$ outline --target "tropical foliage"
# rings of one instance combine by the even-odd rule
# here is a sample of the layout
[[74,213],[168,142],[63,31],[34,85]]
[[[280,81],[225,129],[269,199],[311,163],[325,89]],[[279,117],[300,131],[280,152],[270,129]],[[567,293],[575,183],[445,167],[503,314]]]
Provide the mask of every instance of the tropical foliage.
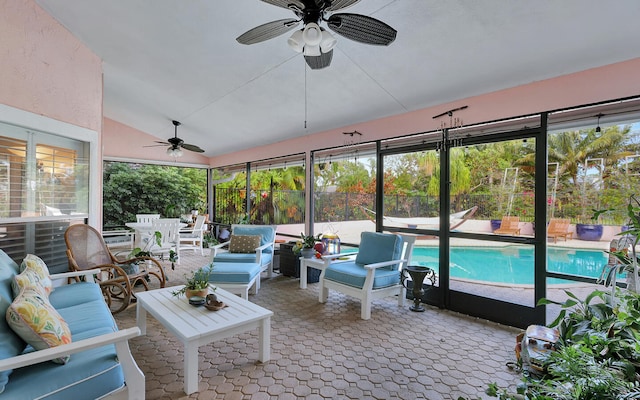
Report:
[[560,342],[557,350],[553,351],[545,363],[545,373],[541,376],[524,374],[521,385],[512,390],[501,388],[494,384],[489,385],[487,392],[490,396],[505,400],[553,400],[634,399],[640,398],[640,382],[638,373],[640,372],[640,298],[637,293],[618,289],[617,302],[612,302],[607,293],[596,290],[582,300],[567,290],[568,299],[561,303],[542,298],[539,304],[555,303],[562,307],[557,319],[549,326],[557,327],[560,333]]
[[113,162],[105,162],[103,173],[103,213],[105,226],[121,226],[136,219],[135,215],[142,213],[159,213],[166,217],[175,217],[188,212],[195,207],[202,212],[207,211],[203,208],[206,203],[206,170],[200,169],[171,167],[154,165]]
[[[549,134],[548,158],[551,166],[544,173],[548,174],[549,213],[555,217],[570,218],[573,223],[590,221],[593,209],[612,207],[619,209],[640,185],[640,157],[632,157],[639,149],[638,133],[629,126],[613,126],[600,129],[586,129]],[[478,204],[477,218],[500,218],[505,215],[517,215],[523,221],[534,221],[534,193],[535,169],[535,140],[500,141],[450,149],[450,187],[452,210],[458,211]],[[171,211],[177,213],[187,211],[195,204],[203,205],[206,198],[206,177],[203,171],[189,169],[131,164],[106,163],[104,179],[105,223],[117,225],[132,220],[135,213]],[[304,221],[305,203],[305,169],[300,165],[284,168],[271,168],[251,171],[250,188],[246,187],[246,172],[225,173],[220,170],[213,171],[215,213],[219,222],[234,223],[244,220],[250,223],[300,223]],[[375,157],[361,157],[357,158],[326,160],[314,164],[315,218],[317,222],[363,219],[373,217],[366,211],[375,209],[376,170]],[[440,154],[433,150],[386,156],[384,160],[384,215],[406,217],[439,215]],[[623,224],[626,216],[622,213],[604,215],[605,223]],[[247,217],[247,202],[251,208]],[[517,169],[517,175],[508,173]]]

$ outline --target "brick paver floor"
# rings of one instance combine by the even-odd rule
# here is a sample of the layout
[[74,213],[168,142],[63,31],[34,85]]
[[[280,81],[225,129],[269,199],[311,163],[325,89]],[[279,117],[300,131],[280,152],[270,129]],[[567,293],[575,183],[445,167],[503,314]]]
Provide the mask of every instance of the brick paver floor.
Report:
[[[298,279],[280,276],[269,279],[263,276],[259,294],[249,296],[249,300],[273,311],[271,347],[271,360],[264,364],[257,361],[257,331],[238,335],[200,348],[198,392],[186,397],[183,391],[183,349],[177,339],[152,318],[148,318],[147,335],[135,338],[130,343],[133,354],[146,377],[147,399],[326,399],[456,399],[460,396],[470,399],[486,399],[484,391],[490,382],[512,387],[520,381],[520,376],[506,368],[506,362],[514,360],[513,347],[518,329],[428,306],[424,314],[409,311],[410,300],[404,307],[399,307],[395,298],[374,301],[370,321],[360,320],[360,301],[332,291],[326,304],[318,303],[318,284],[310,284],[308,289],[300,289]],[[188,253],[182,255],[181,265],[173,272],[165,262],[170,280],[167,285],[178,285],[184,281],[183,274],[205,264],[209,258]],[[120,328],[135,326],[135,305],[115,316]]]

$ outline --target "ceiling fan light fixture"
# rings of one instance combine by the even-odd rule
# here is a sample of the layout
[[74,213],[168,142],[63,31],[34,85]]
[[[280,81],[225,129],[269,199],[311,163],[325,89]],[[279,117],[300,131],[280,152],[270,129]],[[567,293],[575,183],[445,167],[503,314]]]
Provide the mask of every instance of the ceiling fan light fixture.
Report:
[[303,51],[305,43],[303,37],[303,31],[301,30],[297,30],[292,34],[288,40],[288,45],[295,51],[299,53]]
[[171,146],[166,150],[167,155],[171,156],[175,158],[181,157],[183,154],[182,150],[178,147]]
[[312,46],[310,45],[305,45],[304,48],[304,53],[303,51],[304,56],[315,56],[313,57],[321,56],[321,49],[319,45]]
[[322,40],[322,33],[321,29],[318,24],[312,22],[307,24],[304,29],[302,33],[305,46],[319,46]]
[[322,53],[326,53],[330,51],[336,46],[337,42],[336,38],[329,32],[323,29],[322,34],[322,39],[320,44],[320,48],[322,52]]

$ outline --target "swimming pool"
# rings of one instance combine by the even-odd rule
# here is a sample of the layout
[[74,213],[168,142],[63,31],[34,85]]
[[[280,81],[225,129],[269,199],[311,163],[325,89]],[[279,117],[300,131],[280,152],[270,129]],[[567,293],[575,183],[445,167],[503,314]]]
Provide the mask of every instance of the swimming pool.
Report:
[[[522,248],[511,246],[497,248],[477,247],[452,247],[450,254],[450,270],[451,278],[514,285],[533,285],[534,281],[533,247]],[[608,255],[602,251],[595,250],[548,248],[548,271],[594,278],[599,278],[603,266],[607,263]],[[412,264],[428,266],[438,272],[439,249],[435,247],[415,247],[412,254]],[[550,278],[548,284],[568,283],[566,280]]]

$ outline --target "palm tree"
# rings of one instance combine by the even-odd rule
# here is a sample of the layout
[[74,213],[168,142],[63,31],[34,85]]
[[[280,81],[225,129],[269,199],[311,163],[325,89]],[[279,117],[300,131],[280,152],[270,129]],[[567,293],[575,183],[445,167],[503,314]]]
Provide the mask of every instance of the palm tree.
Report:
[[618,126],[613,126],[598,132],[594,129],[587,130],[562,132],[549,137],[548,158],[550,162],[558,162],[560,175],[566,174],[576,187],[579,183],[579,174],[584,171],[584,167],[587,159],[600,158],[605,159],[605,168],[615,165],[619,160],[629,154],[624,151],[625,141],[630,130],[630,126],[626,126],[622,129]]
[[[597,199],[588,200],[588,194],[594,194],[587,191],[585,178],[581,178],[581,174],[587,174],[589,168],[586,164],[589,159],[603,159],[603,171],[600,166],[596,167],[603,178],[606,178],[605,170],[609,171],[618,164],[620,160],[630,153],[625,150],[625,143],[631,127],[611,126],[599,132],[594,129],[563,132],[549,136],[548,155],[549,162],[558,162],[559,176],[570,182],[574,188],[573,193],[580,193],[580,203],[582,211],[582,218],[587,218],[586,211],[587,202],[594,207]],[[606,179],[602,179],[599,189],[605,189]],[[567,202],[576,196],[569,196]],[[583,185],[581,190],[580,185]]]

